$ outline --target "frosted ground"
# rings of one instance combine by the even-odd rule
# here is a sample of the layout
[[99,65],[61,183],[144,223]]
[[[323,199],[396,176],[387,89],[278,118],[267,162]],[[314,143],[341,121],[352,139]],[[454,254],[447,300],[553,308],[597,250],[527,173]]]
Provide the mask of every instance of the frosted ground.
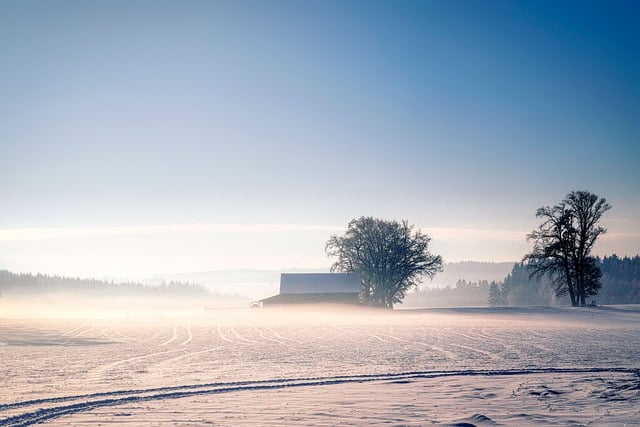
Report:
[[16,426],[43,423],[50,425],[524,425],[640,425],[640,306],[597,308],[524,308],[335,313],[308,310],[283,314],[269,310],[220,311],[189,317],[125,317],[110,320],[0,319],[0,425]]

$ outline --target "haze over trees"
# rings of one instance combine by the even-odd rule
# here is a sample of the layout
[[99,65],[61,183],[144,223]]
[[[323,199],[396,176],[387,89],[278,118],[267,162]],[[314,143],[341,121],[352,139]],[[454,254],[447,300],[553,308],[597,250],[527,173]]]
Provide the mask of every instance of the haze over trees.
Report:
[[438,287],[422,286],[414,292],[409,292],[403,301],[401,306],[409,308],[430,307],[459,307],[486,306],[488,296],[493,285],[499,286],[494,280],[490,282],[486,280],[468,281],[464,279],[460,279],[452,286]]
[[[413,292],[409,292],[403,301],[402,306],[408,308],[431,307],[507,306],[542,306],[571,304],[568,295],[557,297],[554,291],[554,285],[548,277],[531,277],[526,264],[521,262],[513,264],[510,272],[501,280],[486,280],[482,269],[477,269],[476,279],[460,279],[455,284],[442,287],[435,287],[422,285]],[[603,258],[595,257],[596,266],[602,271],[602,287],[597,296],[597,304],[640,304],[640,254],[633,257],[619,257],[615,254]]]
[[488,302],[489,306],[506,306],[506,300],[501,288],[496,282],[492,282],[490,286],[489,291]]
[[429,252],[428,248],[431,238],[419,231],[414,231],[414,227],[406,221],[398,222],[363,216],[350,222],[344,236],[332,235],[326,245],[325,251],[329,257],[336,257],[337,261],[331,267],[331,271],[350,272],[359,272],[363,283],[361,295],[364,303],[370,305],[389,308],[402,301],[408,290],[414,287],[425,277],[431,278],[442,269],[442,257]]
[[[101,298],[113,296],[136,296],[146,298],[162,297],[177,298],[205,298],[221,296],[198,284],[181,281],[163,281],[156,285],[149,285],[133,282],[118,282],[92,279],[74,278],[54,275],[15,273],[5,270],[0,270],[0,292],[3,297],[11,298],[18,297],[28,297],[36,295],[57,294],[74,295],[72,296]],[[228,296],[229,300],[240,296]]]
[[531,277],[549,277],[554,284],[556,296],[560,297],[568,294],[573,306],[586,305],[586,298],[597,294],[601,286],[600,280],[602,274],[591,252],[598,237],[607,231],[597,224],[604,213],[611,208],[605,199],[586,191],[572,191],[559,203],[552,207],[540,207],[535,216],[543,221],[538,228],[526,237],[534,242],[534,249],[522,259],[527,262]]
[[[640,304],[640,256],[619,258],[616,254],[601,258],[595,257],[595,265],[602,273],[601,282],[602,286],[597,296],[597,304]],[[550,305],[571,303],[567,295],[557,297],[554,291],[554,284],[549,277],[531,277],[526,264],[522,263],[515,263],[512,270],[502,282],[498,284],[497,298],[494,298],[495,304],[491,304],[491,297],[488,296],[490,305]]]

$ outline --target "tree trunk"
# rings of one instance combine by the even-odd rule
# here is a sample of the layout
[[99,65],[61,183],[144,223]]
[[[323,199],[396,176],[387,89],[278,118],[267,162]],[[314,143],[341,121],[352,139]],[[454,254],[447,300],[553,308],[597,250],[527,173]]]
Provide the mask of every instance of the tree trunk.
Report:
[[578,302],[576,294],[573,286],[569,279],[567,281],[566,285],[570,297],[571,303],[571,305],[575,307],[576,306],[578,305]]

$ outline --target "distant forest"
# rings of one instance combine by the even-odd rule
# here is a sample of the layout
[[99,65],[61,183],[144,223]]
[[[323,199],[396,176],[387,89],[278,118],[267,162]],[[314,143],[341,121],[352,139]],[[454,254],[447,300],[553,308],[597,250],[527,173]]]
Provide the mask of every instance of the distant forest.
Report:
[[0,296],[15,297],[52,293],[69,293],[79,296],[119,296],[123,295],[132,296],[160,296],[183,297],[200,297],[213,295],[209,290],[200,285],[186,282],[179,282],[173,281],[152,286],[131,282],[123,282],[119,283],[107,281],[91,279],[72,278],[59,276],[52,276],[40,274],[17,274],[4,270],[0,270]]
[[[570,303],[568,297],[556,298],[549,279],[529,279],[529,273],[525,264],[521,263],[515,263],[511,271],[503,281],[494,281],[480,280],[476,282],[463,280],[459,280],[454,287],[436,288],[423,288],[413,293],[408,294],[403,303],[403,307],[483,306],[557,305]],[[640,256],[619,258],[616,254],[602,258],[597,258],[597,264],[603,274],[601,279],[602,287],[597,296],[591,298],[598,304],[640,304]]]

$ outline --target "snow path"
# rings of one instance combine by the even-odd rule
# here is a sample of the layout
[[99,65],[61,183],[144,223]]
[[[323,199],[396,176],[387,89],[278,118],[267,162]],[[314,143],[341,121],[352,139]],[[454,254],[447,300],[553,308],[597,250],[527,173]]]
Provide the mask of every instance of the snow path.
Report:
[[260,337],[261,338],[265,340],[280,344],[283,344],[283,341],[278,339],[269,337],[264,334],[258,327],[254,326],[251,327],[257,332]]
[[[104,407],[117,406],[135,402],[145,402],[159,400],[178,399],[191,396],[238,392],[250,390],[259,391],[297,387],[314,387],[353,383],[388,381],[395,381],[424,378],[464,377],[479,376],[485,377],[506,376],[521,376],[545,374],[575,374],[618,373],[632,374],[640,379],[640,370],[627,368],[595,368],[544,368],[521,370],[483,370],[435,371],[391,373],[360,375],[279,379],[250,381],[226,382],[177,386],[135,390],[121,390],[99,393],[43,399],[37,399],[1,405],[0,410],[37,407],[27,412],[1,419],[0,426],[28,426],[63,416]],[[38,407],[49,404],[53,405]],[[66,403],[62,405],[54,404]]]
[[266,326],[265,325],[265,329],[266,329],[272,333],[276,338],[280,340],[284,340],[292,342],[297,344],[301,344],[302,343],[298,340],[282,336],[282,335],[270,327]]
[[150,359],[159,356],[168,354],[172,354],[178,352],[183,352],[186,350],[181,348],[182,349],[175,349],[138,356],[133,357],[117,361],[112,363],[101,365],[88,373],[87,378],[102,378],[108,372],[118,367],[135,362]]
[[193,340],[193,336],[192,331],[190,326],[187,326],[187,332],[188,336],[186,340],[181,343],[179,344],[183,346],[184,346],[188,344]]
[[166,346],[168,345],[177,339],[177,333],[178,327],[177,325],[173,327],[173,332],[171,338],[159,345],[160,346]]
[[236,339],[243,342],[252,344],[256,344],[258,342],[257,341],[249,339],[246,338],[240,335],[233,326],[230,326],[229,329],[230,331]]

